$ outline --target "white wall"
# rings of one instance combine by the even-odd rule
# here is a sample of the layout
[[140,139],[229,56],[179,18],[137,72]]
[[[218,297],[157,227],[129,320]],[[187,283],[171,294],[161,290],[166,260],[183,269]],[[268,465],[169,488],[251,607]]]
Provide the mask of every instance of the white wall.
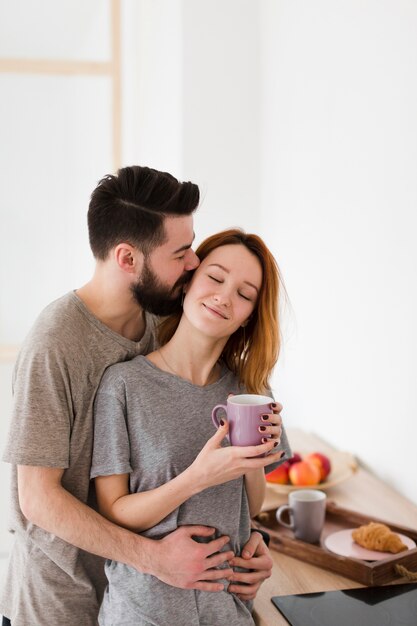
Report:
[[259,34],[258,27],[259,13],[257,4],[249,0],[210,0],[130,0],[124,4],[123,66],[124,70],[124,160],[126,164],[139,163],[170,171],[183,180],[193,180],[199,184],[202,198],[196,220],[197,242],[215,230],[235,225],[254,230],[258,222],[259,190]]
[[[0,344],[18,344],[28,331],[36,314],[49,302],[88,278],[93,267],[86,229],[86,211],[90,194],[100,177],[112,169],[111,134],[111,80],[105,76],[66,76],[0,73],[0,169],[3,183],[0,188]],[[11,3],[0,0],[0,56],[4,58],[39,58],[59,60],[107,60],[110,56],[108,3],[97,0],[86,3],[82,0],[64,0],[59,6],[52,0],[43,0],[42,7],[20,0]]]
[[183,0],[183,90],[183,113],[184,169],[189,177],[197,181],[201,188],[203,200],[196,219],[198,240],[218,230],[232,226],[242,226],[249,230],[255,229],[258,223],[259,189],[259,58],[258,3],[248,0]]
[[261,153],[262,231],[270,236],[273,230],[274,249],[282,267],[293,312],[288,322],[284,352],[274,382],[290,423],[316,432],[336,446],[354,452],[382,478],[417,502],[415,442],[417,438],[417,397],[415,387],[417,352],[416,212],[417,130],[417,4],[405,1],[284,1],[268,0],[262,3],[262,148]]
[[122,5],[122,25],[123,31],[122,44],[123,102],[123,157],[124,165],[139,164],[170,172],[183,177],[183,17],[181,0],[125,0]]

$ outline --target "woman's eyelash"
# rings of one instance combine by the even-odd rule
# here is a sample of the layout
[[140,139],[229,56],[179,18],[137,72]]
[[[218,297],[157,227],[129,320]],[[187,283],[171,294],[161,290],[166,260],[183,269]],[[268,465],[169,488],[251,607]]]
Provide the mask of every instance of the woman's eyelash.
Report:
[[[223,282],[225,282],[224,281],[213,276],[208,274],[207,276],[212,280],[219,284]],[[238,292],[238,295],[247,301],[252,301],[252,298],[246,296],[240,292]]]
[[[217,283],[222,283],[223,281],[214,277],[215,276],[209,275],[208,276],[209,278]],[[238,291],[238,295],[244,299],[248,301],[251,301],[251,298],[246,296],[243,294],[239,292]]]

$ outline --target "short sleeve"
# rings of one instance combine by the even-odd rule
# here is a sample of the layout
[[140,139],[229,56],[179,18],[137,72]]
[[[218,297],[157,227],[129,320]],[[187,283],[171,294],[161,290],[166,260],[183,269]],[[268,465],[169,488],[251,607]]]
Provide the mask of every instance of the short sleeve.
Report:
[[100,384],[94,403],[94,431],[92,463],[90,477],[94,478],[98,476],[131,473],[129,432],[127,427],[125,402],[119,388],[124,385],[122,381],[116,381],[105,374]]
[[15,367],[13,379],[13,406],[7,442],[3,457],[4,461],[15,464],[65,468],[69,468],[71,425],[73,413],[69,378],[66,365],[55,345],[46,345],[22,350]]

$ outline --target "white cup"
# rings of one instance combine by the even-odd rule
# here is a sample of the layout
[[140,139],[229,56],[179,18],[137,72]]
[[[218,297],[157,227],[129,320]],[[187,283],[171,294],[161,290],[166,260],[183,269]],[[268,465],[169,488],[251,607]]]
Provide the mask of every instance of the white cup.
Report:
[[[323,491],[310,489],[291,491],[289,497],[289,504],[280,506],[276,512],[277,521],[284,526],[293,530],[296,538],[310,543],[314,543],[318,542],[324,526],[326,505],[326,495]],[[285,522],[281,516],[288,510],[290,522]]]

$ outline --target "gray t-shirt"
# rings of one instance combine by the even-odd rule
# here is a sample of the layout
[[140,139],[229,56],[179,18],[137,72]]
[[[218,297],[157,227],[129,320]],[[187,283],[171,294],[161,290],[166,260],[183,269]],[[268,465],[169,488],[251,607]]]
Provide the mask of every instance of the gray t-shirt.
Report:
[[105,584],[102,559],[89,554],[48,533],[26,520],[19,508],[16,465],[30,465],[65,469],[62,485],[80,500],[96,508],[94,488],[90,478],[93,432],[93,404],[96,391],[104,371],[108,366],[154,349],[154,317],[146,315],[146,330],[141,342],[131,341],[112,331],[90,313],[76,293],[71,292],[46,307],[40,315],[23,345],[16,363],[13,380],[14,403],[9,434],[3,460],[12,464],[10,529],[15,538],[5,584],[0,603],[0,612],[11,619],[13,626],[73,626],[77,624],[93,626],[97,623],[98,610]]
[[[224,367],[219,380],[212,384],[202,387],[159,369],[143,356],[139,356],[128,362],[117,364],[108,369],[104,375],[95,399],[94,416],[95,421],[93,458],[91,472],[91,477],[130,473],[130,493],[152,490],[166,483],[185,470],[216,431],[211,419],[211,410],[216,404],[225,402],[229,393],[242,393],[236,377]],[[156,624],[160,626],[197,626],[201,624],[237,626],[253,625],[250,607],[229,592],[211,593],[170,587],[153,576],[143,574],[124,564],[108,561],[105,566],[109,583],[100,612],[100,626],[134,626],[145,624]],[[157,524],[142,534],[151,538],[161,538],[182,525],[201,524],[214,527],[216,536],[229,535],[231,540],[224,550],[230,549],[239,555],[250,534],[250,517],[243,477],[203,490],[192,497]],[[281,447],[289,450],[285,434],[282,438]]]

